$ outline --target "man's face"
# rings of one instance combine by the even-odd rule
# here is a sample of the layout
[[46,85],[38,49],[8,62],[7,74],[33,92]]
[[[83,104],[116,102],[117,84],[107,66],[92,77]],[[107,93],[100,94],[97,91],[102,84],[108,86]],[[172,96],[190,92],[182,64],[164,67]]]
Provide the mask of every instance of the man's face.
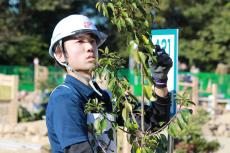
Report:
[[90,71],[96,66],[97,50],[97,46],[96,39],[90,34],[83,34],[85,35],[77,36],[72,36],[65,41],[64,44],[65,49],[67,53],[67,58],[69,66],[70,66],[74,69],[80,71]]

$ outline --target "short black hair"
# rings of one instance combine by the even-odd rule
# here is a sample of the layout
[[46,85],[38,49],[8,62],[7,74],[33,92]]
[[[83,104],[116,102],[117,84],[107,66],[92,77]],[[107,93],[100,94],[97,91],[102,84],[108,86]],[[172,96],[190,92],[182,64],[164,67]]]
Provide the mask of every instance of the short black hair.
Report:
[[[96,43],[99,44],[100,40],[98,36],[96,34],[92,33],[88,32],[90,33],[84,33],[90,35],[90,37],[91,37],[96,40]],[[74,39],[75,34],[73,35],[68,36],[62,39],[64,40],[61,42],[63,42],[62,47],[64,44],[64,42],[69,40]],[[84,34],[83,32],[82,36]]]
[[[63,53],[66,61],[67,57],[67,53],[65,48],[64,47],[64,41],[60,42],[63,44],[59,45],[61,44],[57,44],[56,49],[58,46]],[[56,65],[57,65],[65,70],[66,73],[67,71],[66,67],[62,65],[58,62],[56,58],[54,58],[55,60]]]

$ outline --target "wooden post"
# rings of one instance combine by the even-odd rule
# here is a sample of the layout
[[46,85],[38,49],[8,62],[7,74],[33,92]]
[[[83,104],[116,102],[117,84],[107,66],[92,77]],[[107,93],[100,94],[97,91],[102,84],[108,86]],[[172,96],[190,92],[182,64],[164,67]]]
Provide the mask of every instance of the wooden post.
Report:
[[17,123],[18,113],[18,103],[17,99],[18,93],[18,76],[12,75],[0,75],[0,124],[3,124],[7,123],[11,124],[15,124]]
[[196,107],[198,104],[198,95],[199,97],[198,92],[198,78],[197,77],[193,77],[192,81],[193,79],[192,86],[192,100],[196,105],[192,107],[194,108],[192,108],[194,113],[196,113]]
[[[127,133],[123,132],[123,144],[124,148],[122,152],[125,153],[129,152],[129,144],[127,140]],[[125,130],[127,130],[126,128]]]
[[49,74],[48,68],[44,66],[40,66],[39,63],[39,61],[36,57],[34,60],[34,81],[35,91],[39,91],[41,88],[41,84],[45,82],[48,78],[48,74]]
[[217,108],[217,84],[213,84],[212,87],[212,108],[214,117],[215,117]]
[[[117,152],[120,153],[130,153],[131,151],[131,145],[129,144],[127,139],[128,135],[127,133],[122,131],[121,129],[117,129],[117,140],[116,138],[117,142]],[[128,129],[123,129],[126,130]]]
[[10,110],[9,119],[9,123],[14,124],[18,123],[17,122],[18,114],[18,102],[17,98],[18,94],[18,76],[13,76],[12,79],[13,83],[12,81],[12,94],[13,98],[10,104]]
[[39,87],[37,86],[39,86],[38,83],[39,76],[38,78],[39,70],[39,60],[40,59],[36,58],[34,60],[34,87],[35,91],[37,91]]

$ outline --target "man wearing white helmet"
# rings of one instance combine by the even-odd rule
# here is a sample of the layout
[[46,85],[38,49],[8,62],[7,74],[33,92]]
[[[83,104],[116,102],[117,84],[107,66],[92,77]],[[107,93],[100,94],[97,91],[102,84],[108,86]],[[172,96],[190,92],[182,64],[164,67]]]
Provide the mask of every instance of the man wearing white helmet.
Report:
[[[112,112],[112,107],[109,94],[105,91],[100,89],[98,85],[92,80],[92,70],[96,67],[97,49],[106,39],[106,35],[98,30],[92,22],[86,16],[80,15],[70,15],[59,22],[54,29],[49,50],[50,57],[53,57],[58,64],[65,68],[67,75],[64,83],[55,88],[51,94],[49,100],[46,112],[46,122],[48,130],[48,135],[51,145],[52,153],[94,153],[93,146],[90,145],[89,140],[87,126],[87,116],[84,112],[84,106],[89,99],[96,98],[104,102],[104,107],[106,112]],[[156,53],[158,62],[155,66],[149,63],[155,84],[155,91],[157,95],[156,101],[149,106],[145,106],[146,119],[145,128],[152,128],[158,126],[160,122],[169,120],[170,99],[167,88],[167,74],[172,65],[172,61],[168,55],[160,48],[156,46]],[[113,145],[112,150],[116,152],[115,144],[109,142]],[[138,123],[140,124],[140,117],[137,116]],[[118,122],[122,120],[118,119]]]
[[98,87],[96,83],[92,81],[92,71],[96,65],[97,51],[99,46],[105,41],[107,36],[103,33],[97,30],[95,26],[86,16],[80,15],[70,15],[59,22],[54,29],[49,50],[49,54],[55,59],[58,64],[65,68],[67,75],[64,83],[53,90],[50,97],[46,113],[47,121],[48,134],[52,150],[53,153],[59,153],[66,152],[89,153],[93,152],[92,148],[88,142],[87,117],[84,111],[84,104],[91,98],[97,98],[105,102],[105,107],[108,112],[112,110],[112,108],[109,95]]

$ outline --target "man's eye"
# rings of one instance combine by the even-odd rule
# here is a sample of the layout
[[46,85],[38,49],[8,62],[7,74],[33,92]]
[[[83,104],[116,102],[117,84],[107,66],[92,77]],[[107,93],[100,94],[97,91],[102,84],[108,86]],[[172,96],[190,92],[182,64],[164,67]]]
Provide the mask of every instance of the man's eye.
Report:
[[86,41],[82,40],[78,40],[75,42],[80,43],[84,43]]
[[95,39],[91,39],[90,42],[91,43],[96,43],[96,40]]
[[96,43],[96,40],[94,39],[89,39],[85,40],[83,39],[80,39],[76,40],[76,43],[93,43],[91,44]]

